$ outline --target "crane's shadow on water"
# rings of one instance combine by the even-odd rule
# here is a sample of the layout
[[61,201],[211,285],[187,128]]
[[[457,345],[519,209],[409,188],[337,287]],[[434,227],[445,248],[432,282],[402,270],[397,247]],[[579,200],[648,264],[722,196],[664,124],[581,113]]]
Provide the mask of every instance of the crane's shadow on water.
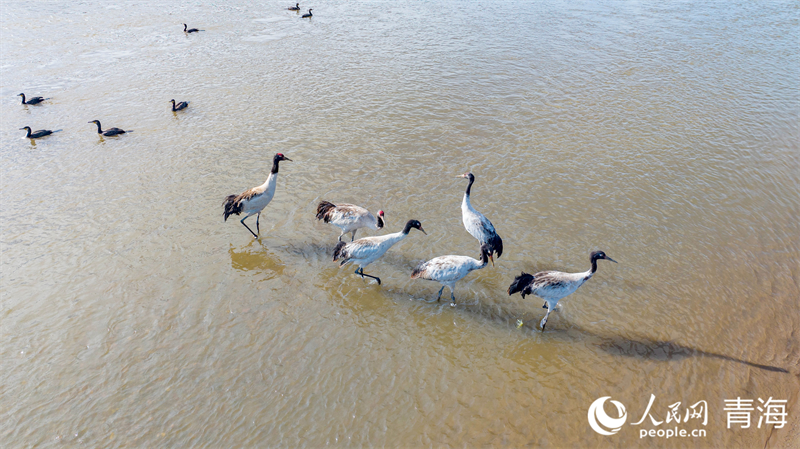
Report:
[[593,340],[594,345],[607,353],[618,356],[666,362],[681,360],[692,357],[703,357],[714,358],[742,364],[767,371],[783,373],[791,373],[787,369],[748,361],[725,355],[707,351],[687,346],[671,341],[658,340],[645,337],[629,338],[616,335],[602,335],[582,328],[578,326],[574,326],[566,330],[557,332],[556,335],[560,334],[567,338],[572,339],[571,335],[578,334],[580,338]]
[[[767,371],[783,373],[791,373],[787,369],[753,362],[688,346],[672,341],[657,340],[649,337],[639,336],[632,338],[620,335],[604,334],[572,324],[562,328],[553,322],[544,333],[547,338],[571,342],[581,341],[592,345],[611,355],[654,361],[664,362],[677,361],[692,357],[708,357],[742,364]],[[497,322],[513,323],[520,314],[501,308],[480,305],[476,307],[467,307],[466,310]],[[525,327],[535,328],[534,332],[539,332],[538,319],[530,319],[532,312],[527,312],[530,321],[526,322]]]

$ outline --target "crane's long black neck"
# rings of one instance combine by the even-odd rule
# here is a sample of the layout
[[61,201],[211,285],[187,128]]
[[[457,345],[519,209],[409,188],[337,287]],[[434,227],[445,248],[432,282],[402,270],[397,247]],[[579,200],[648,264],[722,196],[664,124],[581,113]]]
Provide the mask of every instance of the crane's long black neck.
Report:
[[103,131],[102,130],[101,125],[99,121],[95,122],[95,123],[97,126],[97,130],[98,134],[102,134]]
[[176,104],[174,100],[171,101],[172,105],[172,111],[176,111]]
[[26,104],[26,98],[24,94],[21,94],[22,100],[22,104]]
[[184,32],[188,31],[187,30],[187,24],[184,24]]
[[410,231],[411,228],[414,227],[414,222],[415,221],[411,220],[407,222],[402,232],[403,234],[407,235]]
[[377,217],[377,227],[378,229],[382,229],[385,225],[385,223],[383,219],[379,214]]
[[279,170],[279,165],[280,159],[277,158],[277,156],[274,160],[273,165],[271,172],[273,174],[277,174]]
[[591,273],[594,274],[597,270],[597,257],[593,255],[591,259]]
[[470,196],[471,190],[471,188],[475,180],[474,176],[471,174],[470,173],[468,180],[469,178],[469,182],[465,192],[465,195]]

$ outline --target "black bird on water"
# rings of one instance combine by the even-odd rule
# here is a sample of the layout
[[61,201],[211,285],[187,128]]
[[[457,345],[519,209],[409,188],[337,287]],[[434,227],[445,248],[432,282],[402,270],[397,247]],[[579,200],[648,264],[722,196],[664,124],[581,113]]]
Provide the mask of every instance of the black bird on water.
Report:
[[21,93],[17,95],[22,97],[22,104],[24,104],[33,105],[38,104],[47,99],[44,98],[39,96],[30,98],[26,102],[26,97],[24,93]]
[[26,126],[22,128],[19,129],[22,130],[27,130],[27,134],[25,137],[33,139],[43,137],[49,135],[53,133],[53,131],[49,130],[38,130],[34,132],[32,132],[30,127]]
[[300,10],[299,3],[296,3],[296,6],[292,7],[289,7],[288,10],[293,11],[298,11]]
[[94,120],[87,123],[95,123],[97,126],[97,130],[98,134],[105,136],[112,136],[126,133],[126,131],[119,128],[109,128],[104,131],[101,127],[101,123],[97,120]]
[[184,29],[183,31],[187,33],[191,33],[200,31],[202,31],[195,28],[187,29],[187,24],[185,23],[183,23],[184,27]]
[[302,15],[301,18],[311,18],[312,16],[312,12],[311,14],[312,9],[309,9],[307,14]]
[[169,101],[172,103],[172,111],[178,111],[184,109],[188,107],[188,102],[184,101],[176,104],[175,100],[173,99]]

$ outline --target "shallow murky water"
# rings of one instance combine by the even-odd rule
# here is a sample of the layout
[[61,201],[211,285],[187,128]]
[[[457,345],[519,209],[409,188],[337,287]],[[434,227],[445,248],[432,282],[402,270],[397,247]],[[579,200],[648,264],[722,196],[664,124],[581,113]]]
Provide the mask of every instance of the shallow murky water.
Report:
[[[311,21],[283,9],[291,2],[229,2],[222,4],[143,2],[6,2],[1,9],[2,305],[0,309],[0,438],[8,448],[65,443],[86,447],[293,446],[795,447],[798,441],[800,224],[800,107],[799,6],[795,3],[648,4],[615,2],[409,3],[343,1],[315,5]],[[429,236],[416,232],[365,271],[382,277],[383,286],[361,280],[329,259],[339,231],[314,219],[315,205],[322,199],[385,210],[391,233],[412,217],[421,221]],[[477,255],[477,246],[461,225],[460,202],[467,182],[454,176],[474,171],[473,204],[493,221],[507,248],[495,267],[472,273],[455,288],[459,307],[431,302],[440,286],[408,277],[416,262],[445,254]],[[594,278],[562,303],[541,333],[542,301],[504,293],[516,273],[546,269],[585,271],[591,250],[602,249],[620,264],[602,263]],[[263,183],[277,151],[295,160],[282,164],[275,198],[264,213],[258,242],[235,220],[222,223],[222,198]],[[707,401],[708,424],[682,423],[682,429],[706,429],[706,438],[639,439],[639,430],[673,428],[668,423],[631,425],[642,416],[653,393],[653,417],[664,422],[670,404]],[[790,423],[781,429],[763,426],[727,429],[724,399],[786,399]],[[615,436],[600,436],[587,423],[588,406],[603,395],[625,404],[629,420]],[[135,132],[101,139],[88,120]],[[62,131],[31,143],[18,127]],[[40,106],[20,106],[18,92],[52,98]],[[173,115],[167,101],[191,101],[189,109]],[[185,36],[181,22],[205,31]]]

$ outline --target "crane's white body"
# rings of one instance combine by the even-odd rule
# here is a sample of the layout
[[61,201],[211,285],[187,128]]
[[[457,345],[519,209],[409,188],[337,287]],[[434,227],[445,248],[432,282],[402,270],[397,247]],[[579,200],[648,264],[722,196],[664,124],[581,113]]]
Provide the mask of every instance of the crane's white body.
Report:
[[454,291],[455,283],[463,278],[473,271],[484,268],[488,262],[475,259],[467,256],[452,255],[438,257],[422,263],[417,266],[412,274],[412,278],[417,278],[435,281],[441,283],[442,287],[439,291],[437,298],[438,301],[445,286],[449,288],[451,292],[452,304],[455,305]]
[[341,253],[343,257],[342,266],[352,262],[362,268],[365,267],[379,258],[391,247],[408,236],[408,233],[400,232],[380,236],[366,237],[346,244],[343,248]]
[[340,229],[341,233],[339,237],[340,242],[345,234],[350,233],[354,242],[356,231],[362,228],[367,228],[376,231],[384,226],[379,224],[378,218],[366,209],[359,206],[345,203],[337,205],[324,214],[324,220]]
[[489,242],[496,233],[494,226],[485,216],[474,208],[471,204],[469,195],[465,194],[463,198],[461,206],[462,212],[462,221],[466,229],[472,236],[478,240],[481,245]]
[[244,192],[240,195],[241,199],[242,211],[245,215],[245,218],[261,212],[271,201],[275,193],[278,173],[271,173],[265,182],[261,185]]
[[585,272],[573,273],[569,273],[554,271],[545,271],[534,274],[535,279],[531,287],[532,294],[538,296],[547,302],[549,310],[555,308],[559,300],[573,293],[588,280],[594,275],[591,269]]

